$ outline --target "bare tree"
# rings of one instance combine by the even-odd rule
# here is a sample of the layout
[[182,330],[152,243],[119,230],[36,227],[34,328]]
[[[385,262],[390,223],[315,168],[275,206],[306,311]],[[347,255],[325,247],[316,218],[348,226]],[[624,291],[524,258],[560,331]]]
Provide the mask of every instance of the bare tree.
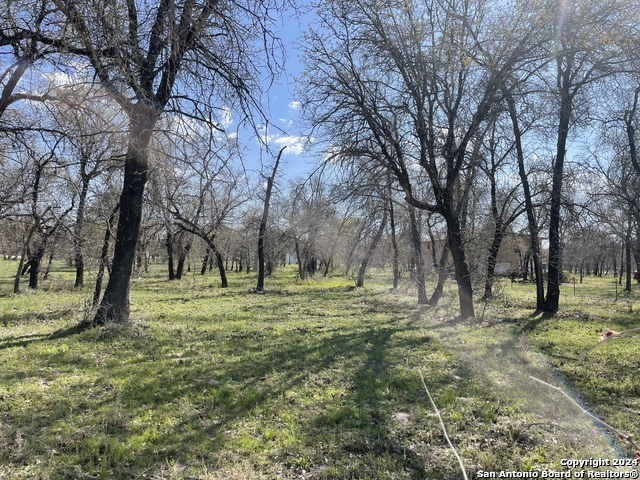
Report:
[[260,292],[264,290],[265,261],[265,252],[264,246],[271,196],[274,183],[281,157],[287,146],[281,148],[278,154],[271,174],[267,179],[267,186],[265,195],[263,211],[260,223],[258,238],[258,276],[256,290]]
[[[337,147],[349,152],[375,152],[378,159],[395,177],[409,203],[418,208],[437,213],[445,219],[447,226],[447,239],[455,268],[461,316],[466,318],[474,315],[472,284],[465,250],[464,213],[467,197],[463,177],[478,159],[472,152],[480,140],[482,125],[499,103],[501,83],[540,47],[535,35],[544,23],[536,19],[536,2],[527,2],[521,9],[496,11],[489,2],[447,1],[378,4],[358,0],[349,4],[329,0],[323,3],[322,27],[331,34],[320,33],[310,36],[307,54],[309,60],[308,75],[305,79],[306,111],[313,124],[323,129],[328,137],[339,141]],[[433,201],[417,197],[418,171],[424,174],[429,182]],[[500,26],[510,23],[510,32],[504,32]]]
[[[3,23],[0,32],[0,45],[13,45],[26,40],[34,40],[59,54],[59,63],[69,65],[77,61],[89,68],[88,77],[95,78],[120,106],[129,119],[129,134],[127,151],[124,160],[124,174],[117,234],[111,275],[93,324],[126,321],[129,315],[129,285],[134,262],[142,212],[143,196],[148,173],[149,145],[158,121],[166,110],[179,111],[193,118],[205,119],[215,129],[215,108],[220,106],[220,98],[238,99],[246,111],[257,104],[257,71],[263,67],[272,69],[278,66],[274,56],[277,46],[270,32],[271,9],[279,6],[279,1],[220,2],[213,0],[161,0],[155,4],[133,0],[111,3],[96,3],[89,6],[66,0],[51,0],[46,6],[45,28],[32,28],[30,24]],[[25,2],[5,2],[3,8],[10,18],[19,19]]]
[[589,87],[624,68],[628,58],[626,54],[628,39],[633,37],[638,21],[638,5],[632,1],[604,1],[596,3],[563,3],[556,5],[553,50],[550,54],[554,60],[553,64],[554,74],[549,84],[557,109],[558,117],[555,154],[552,165],[553,176],[551,193],[549,229],[549,259],[547,292],[543,309],[548,312],[558,311],[562,268],[560,224],[564,175],[570,128],[581,112],[576,108],[580,105],[581,95],[587,94]]

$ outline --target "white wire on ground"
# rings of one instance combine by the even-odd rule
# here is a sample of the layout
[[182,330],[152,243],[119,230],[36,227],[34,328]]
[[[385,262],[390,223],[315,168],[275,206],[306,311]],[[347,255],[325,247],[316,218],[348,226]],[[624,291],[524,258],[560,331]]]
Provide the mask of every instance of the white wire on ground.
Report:
[[440,413],[428,389],[420,369],[418,369],[419,374],[424,388],[427,394],[433,408],[440,422],[441,427],[444,435],[450,447],[458,461],[464,480],[468,480],[464,464],[456,449],[452,443],[448,435],[444,422]]
[[546,386],[559,392],[571,401],[575,405],[584,413],[591,418],[597,422],[616,434],[621,438],[627,441],[636,449],[640,449],[640,448],[633,439],[633,436],[620,431],[602,420],[589,412],[578,403],[562,389],[559,387],[546,382],[540,379],[530,375],[530,378]]

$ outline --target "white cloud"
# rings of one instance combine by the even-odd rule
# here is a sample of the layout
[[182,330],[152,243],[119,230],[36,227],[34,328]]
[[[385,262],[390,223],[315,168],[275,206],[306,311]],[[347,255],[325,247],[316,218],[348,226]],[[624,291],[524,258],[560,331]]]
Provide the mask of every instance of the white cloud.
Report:
[[289,128],[292,126],[293,122],[293,120],[284,118],[279,118],[278,121],[284,125],[284,128]]
[[222,112],[221,116],[221,120],[220,124],[226,129],[227,128],[231,125],[233,124],[233,120],[231,116],[231,109],[227,106],[223,106],[221,109]]
[[279,147],[288,146],[284,153],[287,154],[300,155],[304,152],[305,148],[305,144],[309,141],[309,137],[297,136],[285,136],[274,139],[274,141]]
[[286,146],[285,155],[302,155],[305,151],[307,144],[313,140],[312,138],[305,136],[270,135],[263,136],[263,141],[268,144],[274,144],[280,148]]
[[294,100],[288,104],[288,107],[292,110],[299,110],[302,106],[301,102],[297,100]]

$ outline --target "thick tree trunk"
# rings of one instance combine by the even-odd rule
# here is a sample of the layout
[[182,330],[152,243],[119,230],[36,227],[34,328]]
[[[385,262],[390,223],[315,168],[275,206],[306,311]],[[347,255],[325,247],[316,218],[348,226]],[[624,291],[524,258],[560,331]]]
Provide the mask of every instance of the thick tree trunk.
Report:
[[223,288],[227,288],[228,284],[223,257],[219,251],[215,250],[215,254],[217,265],[221,279],[221,287]]
[[185,263],[189,254],[190,250],[192,246],[192,239],[190,235],[185,245],[181,248],[176,270],[175,277],[177,279],[181,279],[183,275]]
[[473,294],[470,273],[466,258],[464,247],[463,237],[458,216],[449,209],[444,216],[447,226],[447,233],[449,249],[454,263],[455,275],[458,286],[458,292],[461,318],[466,319],[474,317],[474,313]]
[[422,251],[422,238],[416,217],[414,207],[409,205],[410,228],[414,259],[415,259],[414,271],[415,279],[418,291],[418,304],[428,304],[429,302],[427,297],[425,275],[424,261]]
[[357,287],[364,287],[364,282],[366,270],[376,248],[383,235],[386,226],[388,213],[386,208],[384,208],[383,218],[382,219],[379,227],[376,232],[374,237],[366,252],[365,256],[361,263],[358,273],[356,284]]
[[168,229],[165,244],[167,252],[168,260],[168,279],[171,281],[175,279],[174,251],[174,241],[175,237]]
[[561,245],[560,230],[562,191],[564,172],[564,162],[566,155],[566,147],[572,110],[572,97],[569,91],[569,87],[571,80],[571,68],[567,66],[563,69],[560,65],[561,59],[558,59],[559,65],[559,77],[558,82],[561,101],[558,128],[558,135],[555,161],[553,165],[553,172],[550,207],[549,226],[549,255],[547,285],[547,293],[543,310],[547,312],[557,312],[559,305],[561,274]]
[[121,323],[128,321],[130,310],[129,301],[130,281],[134,263],[142,216],[143,196],[148,173],[148,147],[155,124],[158,116],[151,106],[139,104],[133,110],[130,122],[130,137],[125,162],[123,188],[120,198],[120,212],[113,260],[110,277],[101,302],[94,319],[94,324],[101,325],[113,322]]
[[34,290],[38,289],[38,282],[40,271],[41,262],[45,252],[46,248],[46,239],[40,242],[39,242],[34,252],[30,252],[28,261],[29,271],[29,289]]

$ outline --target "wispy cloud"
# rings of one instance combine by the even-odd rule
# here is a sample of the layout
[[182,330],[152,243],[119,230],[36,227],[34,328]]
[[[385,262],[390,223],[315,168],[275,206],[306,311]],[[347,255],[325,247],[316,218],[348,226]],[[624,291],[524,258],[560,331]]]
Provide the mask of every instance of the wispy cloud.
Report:
[[285,155],[302,155],[305,151],[309,143],[313,141],[313,138],[306,136],[276,135],[266,135],[261,139],[268,144],[273,144],[280,148],[286,146],[287,148],[284,152]]
[[290,155],[300,155],[304,153],[306,146],[306,144],[310,141],[309,137],[303,136],[282,136],[274,139],[274,143],[280,147],[287,146],[287,148],[284,153]]
[[300,109],[302,105],[300,101],[296,100],[294,100],[288,104],[288,107],[292,110],[298,110]]

